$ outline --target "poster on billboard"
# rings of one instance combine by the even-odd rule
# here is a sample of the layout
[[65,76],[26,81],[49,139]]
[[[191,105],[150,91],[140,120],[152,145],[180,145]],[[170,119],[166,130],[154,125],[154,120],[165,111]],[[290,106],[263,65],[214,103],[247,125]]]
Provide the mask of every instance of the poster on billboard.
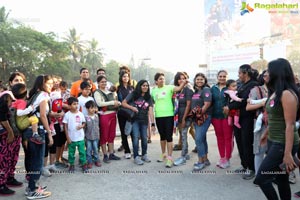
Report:
[[230,35],[232,23],[233,14],[235,10],[236,6],[235,7],[236,0],[205,0],[205,37],[207,40],[211,40],[217,38],[222,38],[227,36]]

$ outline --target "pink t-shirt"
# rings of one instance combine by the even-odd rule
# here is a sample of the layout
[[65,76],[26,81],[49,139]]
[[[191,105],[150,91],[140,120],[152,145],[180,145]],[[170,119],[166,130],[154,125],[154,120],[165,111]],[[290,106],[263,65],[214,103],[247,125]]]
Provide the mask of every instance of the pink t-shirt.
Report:
[[12,103],[12,107],[17,109],[18,110],[22,110],[26,109],[27,103],[25,100],[21,99],[18,99]]
[[243,100],[236,95],[237,93],[237,91],[229,90],[227,90],[223,93],[227,93],[230,97],[232,99],[235,101],[240,102]]

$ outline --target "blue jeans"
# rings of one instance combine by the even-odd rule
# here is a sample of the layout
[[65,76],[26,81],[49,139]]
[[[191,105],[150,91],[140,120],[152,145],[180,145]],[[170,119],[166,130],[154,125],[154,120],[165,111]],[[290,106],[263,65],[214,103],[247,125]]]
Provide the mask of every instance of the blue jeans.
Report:
[[196,135],[196,141],[195,139],[198,155],[198,157],[204,157],[208,152],[208,148],[206,136],[208,128],[209,128],[211,121],[211,117],[209,114],[208,117],[204,123],[200,126],[198,126],[195,122],[194,124]]
[[[273,181],[276,180],[280,197],[280,199],[291,199],[291,192],[289,182],[289,174],[279,168],[279,166],[283,161],[284,154],[285,148],[285,144],[274,142],[268,140],[268,150],[267,155],[264,159],[259,169],[255,179],[254,183],[259,185],[261,189],[267,198],[274,200],[279,199],[275,190],[272,184]],[[299,145],[298,144],[293,146],[292,151],[292,155],[295,155],[298,149]]]
[[86,143],[86,157],[88,164],[93,163],[93,159],[97,162],[99,161],[98,146],[99,141],[98,139],[94,140],[88,140],[87,138]]
[[133,125],[132,130],[132,134],[133,148],[134,158],[138,156],[139,142],[139,137],[141,138],[142,150],[142,155],[148,154],[147,153],[147,124],[144,123],[146,122],[140,121],[134,121],[132,125]]
[[[27,161],[28,169],[27,174],[29,177],[29,183],[28,187],[29,187],[31,191],[35,191],[36,184],[40,178],[43,165],[45,150],[45,144],[36,144],[28,140],[28,143],[27,148],[25,152],[25,156]],[[24,138],[29,138],[31,137],[33,133],[31,128],[28,128],[23,132]],[[39,135],[43,137],[45,140],[45,133],[44,129],[38,129]]]

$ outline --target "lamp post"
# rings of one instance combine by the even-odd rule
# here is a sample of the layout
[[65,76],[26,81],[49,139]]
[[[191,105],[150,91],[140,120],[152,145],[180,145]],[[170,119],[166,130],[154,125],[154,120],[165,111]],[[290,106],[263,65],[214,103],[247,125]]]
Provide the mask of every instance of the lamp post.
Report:
[[263,51],[264,43],[260,43],[259,45],[260,55],[260,59],[263,60],[264,59],[263,55]]

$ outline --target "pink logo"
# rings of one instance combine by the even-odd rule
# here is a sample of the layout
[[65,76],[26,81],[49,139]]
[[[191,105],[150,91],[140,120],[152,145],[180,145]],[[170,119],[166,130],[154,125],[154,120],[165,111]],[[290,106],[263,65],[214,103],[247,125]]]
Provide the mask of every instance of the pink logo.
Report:
[[197,94],[193,94],[192,99],[199,99],[200,98],[200,94],[196,93]]
[[76,123],[80,123],[80,116],[78,115],[76,115],[75,120]]
[[271,106],[269,107],[274,107],[275,102],[273,101],[275,100],[271,100],[269,105]]
[[205,93],[205,97],[209,97],[211,95],[209,93]]

